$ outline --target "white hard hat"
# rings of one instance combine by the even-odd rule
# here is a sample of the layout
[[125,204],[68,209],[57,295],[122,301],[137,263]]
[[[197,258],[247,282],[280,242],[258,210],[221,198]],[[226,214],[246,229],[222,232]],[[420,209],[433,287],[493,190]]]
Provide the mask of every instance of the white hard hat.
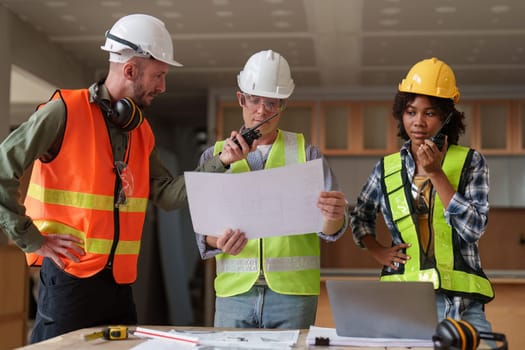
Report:
[[271,50],[257,52],[249,58],[245,65],[243,70],[238,74],[238,85],[240,90],[251,95],[273,98],[286,99],[291,95],[294,89],[294,83],[292,79],[289,65],[285,58],[278,53]]
[[106,40],[104,45],[100,49],[110,52],[110,61],[115,62],[125,62],[134,56],[143,57],[152,57],[167,64],[179,67],[183,65],[173,59],[173,45],[171,37],[164,24],[161,20],[151,16],[143,14],[133,14],[121,18],[116,22],[110,30],[106,32]]

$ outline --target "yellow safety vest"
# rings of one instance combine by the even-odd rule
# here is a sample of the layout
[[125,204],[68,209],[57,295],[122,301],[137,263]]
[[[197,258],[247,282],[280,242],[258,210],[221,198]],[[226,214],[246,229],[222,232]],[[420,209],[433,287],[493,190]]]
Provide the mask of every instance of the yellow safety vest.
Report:
[[[460,294],[484,302],[488,302],[494,298],[494,292],[491,284],[481,268],[476,271],[465,262],[459,250],[459,244],[454,244],[461,239],[456,231],[446,223],[444,215],[445,208],[438,196],[434,195],[434,204],[431,215],[435,238],[435,266],[428,268],[421,268],[420,249],[415,220],[410,185],[409,187],[406,171],[399,152],[386,156],[383,160],[383,186],[387,199],[386,203],[389,209],[391,218],[404,242],[411,243],[411,247],[407,248],[407,255],[412,257],[396,271],[384,268],[381,275],[381,281],[429,281],[433,283],[436,290],[455,295]],[[455,145],[451,145],[446,154],[442,167],[449,180],[457,192],[460,184],[463,167],[469,163],[471,150],[465,147]]]
[[[301,295],[318,295],[320,291],[320,246],[319,239],[316,233],[303,234],[255,239],[250,239],[240,254],[234,256],[226,253],[217,254],[216,258],[217,276],[215,280],[215,289],[217,296],[222,297],[234,296],[248,291],[259,278],[259,274],[262,268],[268,286],[274,291],[282,294]],[[270,151],[265,165],[266,169],[306,162],[304,135],[279,130],[277,138]],[[244,159],[231,164],[231,173],[250,171],[248,162]],[[224,141],[220,141],[215,144],[214,154],[218,154],[223,149]]]

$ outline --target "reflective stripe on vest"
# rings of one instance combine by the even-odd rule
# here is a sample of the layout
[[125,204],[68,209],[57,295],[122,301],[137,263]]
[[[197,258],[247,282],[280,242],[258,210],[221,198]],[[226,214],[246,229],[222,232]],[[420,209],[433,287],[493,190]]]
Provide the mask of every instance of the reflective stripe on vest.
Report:
[[[63,190],[46,189],[39,185],[34,183],[30,183],[27,192],[29,196],[42,202],[45,201],[46,203],[60,205],[69,205],[74,207],[98,210],[106,210],[113,211],[114,205],[114,196],[83,193],[74,192]],[[127,203],[119,207],[120,211],[129,212],[143,212],[148,203],[148,198],[134,198],[132,197],[127,199]]]
[[[44,233],[50,233],[69,234],[82,239],[85,243],[84,249],[88,253],[105,254],[109,254],[113,241],[112,239],[94,238],[87,239],[84,233],[66,225],[56,222],[40,220],[35,220],[34,223],[39,230]],[[127,241],[119,240],[116,251],[117,254],[136,254],[140,247],[140,241]]]
[[[271,272],[296,271],[314,269],[319,268],[320,259],[316,256],[300,256],[296,257],[270,258],[265,258],[265,271]],[[219,259],[217,262],[217,273],[230,272],[236,273],[239,272],[258,272],[258,258],[245,258],[243,259]]]
[[[475,271],[465,263],[461,264],[469,271],[458,270],[454,263],[455,259],[462,259],[459,248],[455,246],[453,241],[457,234],[446,222],[444,216],[445,208],[438,195],[434,195],[434,206],[432,210],[432,221],[435,238],[434,245],[436,267],[422,270],[420,266],[420,250],[417,229],[409,203],[403,182],[403,166],[399,152],[385,157],[383,162],[384,170],[383,179],[391,216],[404,242],[409,242],[413,245],[407,249],[407,255],[412,256],[404,266],[404,272],[383,272],[381,279],[387,281],[432,281],[435,289],[447,292],[461,293],[485,301],[489,301],[495,296],[489,280],[482,271]],[[468,148],[455,145],[451,145],[446,154],[442,167],[453,188],[457,191],[461,177],[461,173],[469,152]]]
[[[90,103],[88,89],[80,90],[58,90],[51,99],[62,99],[68,113],[62,144],[59,152],[54,159],[48,162],[35,161],[25,203],[28,214],[42,234],[71,234],[82,239],[86,253],[78,263],[63,258],[66,272],[77,277],[88,277],[95,274],[106,266],[113,246],[115,250],[112,267],[114,278],[119,283],[131,283],[135,281],[137,260],[140,249],[140,242],[149,193],[149,167],[143,165],[149,163],[149,157],[154,145],[154,138],[147,120],[138,128],[130,132],[131,140],[127,165],[133,176],[134,188],[133,194],[127,197],[127,203],[116,209],[114,203],[116,176],[112,148],[105,122],[98,106],[94,103]],[[28,264],[41,264],[42,257],[35,254],[27,254]],[[115,222],[115,217],[118,212],[118,226]],[[114,232],[116,226],[119,232]]]
[[[217,296],[226,297],[240,294],[249,290],[258,279],[260,270],[260,247],[262,247],[263,257],[263,270],[268,286],[273,290],[282,294],[307,295],[318,295],[320,290],[320,243],[316,233],[310,233],[278,237],[270,237],[259,239],[250,239],[242,252],[235,256],[223,253],[216,256],[217,276],[215,280],[215,288]],[[270,150],[266,163],[265,168],[274,168],[306,161],[304,135],[279,130],[277,137]],[[231,165],[231,172],[239,172],[250,171],[248,162],[244,159]],[[214,154],[218,154],[223,149],[224,141],[215,143]]]

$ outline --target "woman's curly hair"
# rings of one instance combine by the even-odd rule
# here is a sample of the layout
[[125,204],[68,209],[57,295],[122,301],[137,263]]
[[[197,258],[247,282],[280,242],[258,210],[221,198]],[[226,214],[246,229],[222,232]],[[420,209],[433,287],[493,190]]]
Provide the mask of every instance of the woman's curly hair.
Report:
[[417,96],[423,96],[428,98],[431,104],[432,108],[436,110],[442,121],[451,113],[453,113],[451,120],[444,128],[442,132],[448,136],[448,144],[458,144],[460,135],[465,132],[464,113],[457,110],[452,99],[438,97],[405,92],[398,92],[395,97],[392,110],[393,116],[397,121],[398,133],[397,135],[406,141],[410,139],[403,125],[403,115],[408,105],[414,101]]

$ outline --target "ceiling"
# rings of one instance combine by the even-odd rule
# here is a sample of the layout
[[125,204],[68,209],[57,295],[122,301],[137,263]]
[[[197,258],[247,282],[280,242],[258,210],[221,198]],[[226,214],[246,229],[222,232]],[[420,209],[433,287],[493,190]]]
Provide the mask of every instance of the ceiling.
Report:
[[163,20],[173,37],[176,60],[184,64],[184,68],[172,68],[168,80],[168,88],[172,93],[187,94],[206,94],[207,88],[235,87],[237,74],[248,57],[256,51],[270,48],[284,55],[289,61],[296,86],[336,88],[340,87],[363,88],[382,86],[395,87],[411,65],[421,59],[436,55],[454,67],[459,86],[500,85],[518,89],[525,85],[525,1],[519,0],[231,0],[0,0],[1,3],[75,56],[100,77],[107,70],[107,53],[99,49],[104,40],[104,34],[119,17],[132,13],[148,13]]

